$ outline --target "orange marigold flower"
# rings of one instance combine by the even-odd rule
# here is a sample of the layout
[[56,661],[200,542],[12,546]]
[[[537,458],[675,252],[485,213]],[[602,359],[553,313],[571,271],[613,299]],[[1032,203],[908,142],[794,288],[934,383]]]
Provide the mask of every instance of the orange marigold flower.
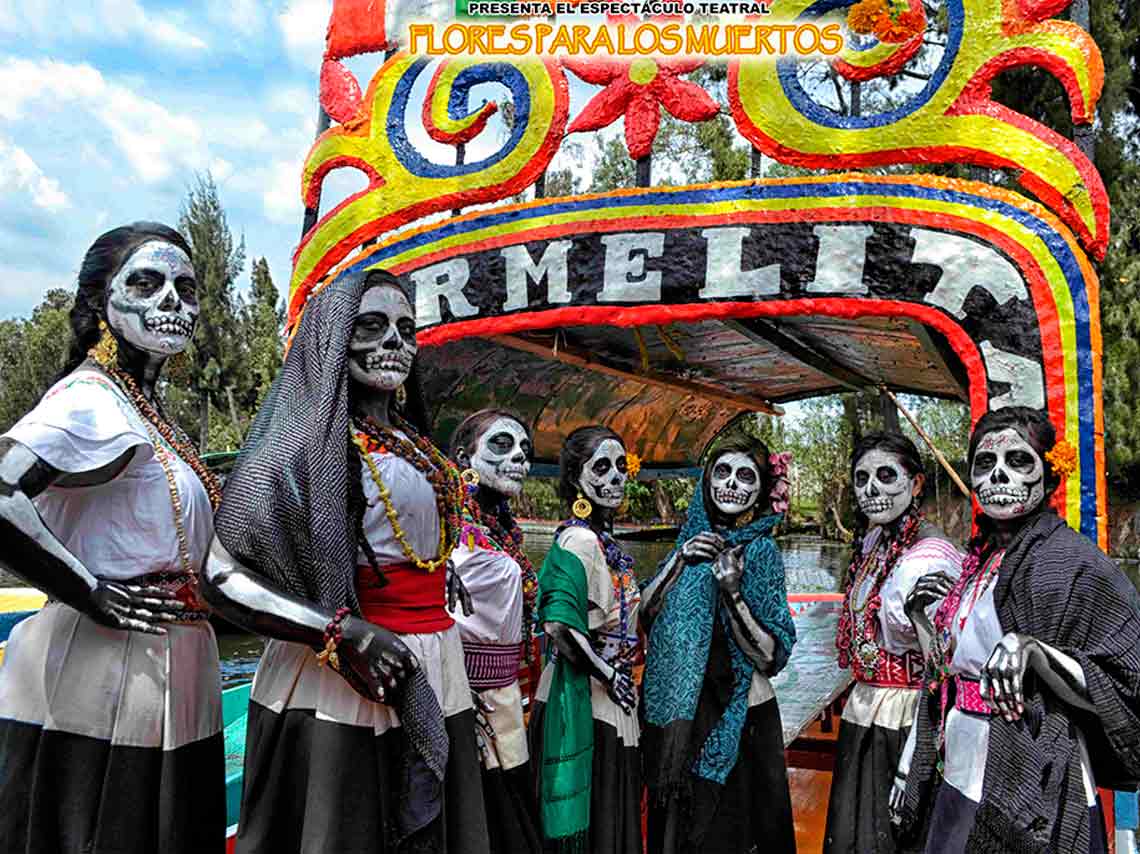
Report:
[[1066,478],[1076,470],[1077,464],[1077,453],[1074,447],[1063,439],[1056,443],[1053,449],[1045,454],[1045,458],[1050,464],[1054,472],[1062,479]]
[[896,23],[898,27],[905,31],[908,35],[908,39],[923,32],[926,24],[925,15],[921,8],[917,9],[912,9],[908,8],[899,14]]
[[626,456],[627,468],[627,473],[630,480],[635,479],[638,475],[641,469],[641,460],[639,456],[632,452],[627,452]]
[[895,44],[907,41],[913,35],[902,25],[901,20],[894,19],[888,13],[877,19],[874,29],[874,34],[881,42]]
[[885,0],[861,0],[849,9],[847,17],[847,25],[853,32],[861,34],[870,34],[874,32],[878,23],[881,18],[889,18],[889,13]]

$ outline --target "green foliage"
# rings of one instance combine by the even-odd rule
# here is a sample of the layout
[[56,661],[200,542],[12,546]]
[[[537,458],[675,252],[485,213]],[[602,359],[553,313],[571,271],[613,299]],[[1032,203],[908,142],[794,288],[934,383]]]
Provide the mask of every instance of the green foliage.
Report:
[[521,517],[540,519],[558,519],[562,517],[561,503],[557,495],[557,485],[554,479],[534,477],[525,481],[522,494],[513,502],[515,512]]
[[192,260],[198,280],[198,295],[201,312],[194,340],[188,351],[188,383],[199,392],[197,430],[183,420],[182,425],[190,434],[199,436],[200,451],[208,448],[210,406],[223,407],[229,404],[223,397],[226,386],[231,389],[248,377],[246,349],[241,335],[240,304],[235,288],[236,280],[244,264],[245,254],[244,239],[235,243],[212,176],[208,173],[197,177],[183,204],[179,219],[179,229],[190,243]]
[[29,319],[0,321],[0,363],[4,366],[0,373],[0,432],[6,431],[29,410],[33,408],[63,368],[71,337],[70,325],[68,315],[73,297],[67,290],[53,289],[48,291]]

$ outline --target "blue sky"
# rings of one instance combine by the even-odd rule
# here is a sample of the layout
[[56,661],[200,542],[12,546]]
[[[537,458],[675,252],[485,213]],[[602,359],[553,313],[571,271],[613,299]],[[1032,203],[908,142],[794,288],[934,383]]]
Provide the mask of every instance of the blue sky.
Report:
[[[102,231],[139,218],[176,223],[180,204],[196,174],[209,170],[216,180],[234,232],[245,236],[248,258],[266,257],[278,289],[285,289],[301,221],[300,172],[316,128],[318,74],[331,0],[206,0],[179,4],[154,0],[3,0],[0,4],[0,319],[27,315],[50,287],[71,288],[85,248]],[[349,62],[364,88],[380,61],[374,55]],[[324,189],[325,210],[358,182],[333,179]],[[454,157],[409,122],[412,140],[437,157]],[[592,94],[576,80],[572,85],[572,113]],[[471,148],[495,145],[493,125]]]
[[180,203],[196,172],[210,170],[218,181],[233,231],[244,233],[250,257],[266,256],[279,287],[286,284],[292,248],[300,230],[299,175],[304,155],[312,141],[316,119],[316,80],[328,11],[326,0],[267,3],[256,0],[207,0],[191,5],[138,0],[85,0],[78,2],[7,0],[0,6],[0,319],[28,314],[49,287],[71,287],[84,250],[101,231],[138,218],[176,223]]

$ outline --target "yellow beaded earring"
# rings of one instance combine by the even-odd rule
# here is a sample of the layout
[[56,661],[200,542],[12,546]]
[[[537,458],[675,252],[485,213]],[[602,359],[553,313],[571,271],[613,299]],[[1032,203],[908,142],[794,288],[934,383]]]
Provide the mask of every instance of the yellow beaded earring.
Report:
[[396,390],[395,395],[395,399],[398,407],[402,409],[406,407],[407,401],[407,392],[405,387],[402,383]]
[[588,518],[592,513],[593,506],[590,501],[579,492],[577,498],[572,505],[572,513],[576,518],[584,520]]
[[99,320],[100,336],[98,343],[88,350],[88,356],[104,368],[114,367],[117,363],[117,341],[113,334],[104,320]]

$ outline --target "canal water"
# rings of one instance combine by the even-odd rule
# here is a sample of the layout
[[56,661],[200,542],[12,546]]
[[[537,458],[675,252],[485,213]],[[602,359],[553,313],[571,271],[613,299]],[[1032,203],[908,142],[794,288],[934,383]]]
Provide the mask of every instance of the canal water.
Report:
[[[811,537],[790,536],[778,538],[784,559],[788,591],[792,593],[834,592],[839,590],[842,574],[847,564],[850,546]],[[252,678],[263,647],[262,639],[254,635],[236,634],[221,634],[218,639],[221,653],[223,682],[226,687]],[[638,574],[642,579],[652,575],[659,562],[665,558],[672,547],[672,542],[634,542],[623,545],[635,557]],[[527,532],[526,550],[537,569],[553,541],[551,533]]]

